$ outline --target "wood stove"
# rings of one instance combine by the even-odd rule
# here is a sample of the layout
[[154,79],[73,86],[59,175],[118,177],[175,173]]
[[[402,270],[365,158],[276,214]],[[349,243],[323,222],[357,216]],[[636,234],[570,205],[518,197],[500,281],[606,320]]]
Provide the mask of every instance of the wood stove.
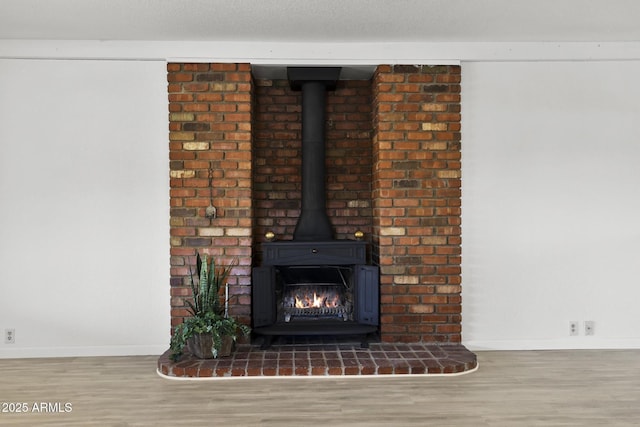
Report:
[[334,240],[330,221],[326,212],[325,173],[325,103],[326,91],[335,88],[341,68],[329,67],[295,67],[288,70],[290,84],[293,89],[302,91],[302,185],[301,213],[293,235],[293,241],[263,242],[263,265],[253,269],[252,286],[252,316],[254,333],[265,337],[263,346],[269,346],[273,337],[280,335],[362,335],[365,347],[367,339],[378,331],[379,319],[379,269],[366,263],[366,241]]
[[268,348],[274,336],[289,335],[361,335],[363,347],[371,337],[377,335],[379,322],[379,280],[378,267],[366,264],[366,242],[346,241],[309,242],[282,241],[263,244],[264,255],[263,266],[253,269],[253,332],[264,337],[263,346]]

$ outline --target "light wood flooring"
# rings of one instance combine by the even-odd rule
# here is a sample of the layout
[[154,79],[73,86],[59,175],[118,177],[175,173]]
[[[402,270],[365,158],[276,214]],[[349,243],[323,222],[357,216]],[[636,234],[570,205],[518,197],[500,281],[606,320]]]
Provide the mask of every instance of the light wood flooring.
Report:
[[[407,376],[232,378],[201,380],[166,380],[156,374],[158,356],[39,359],[0,359],[0,410],[8,409],[4,403],[27,403],[29,413],[0,413],[0,425],[15,426],[280,426],[588,426],[640,426],[640,350],[576,350],[572,351],[539,351],[477,352],[479,367],[477,371],[457,376]],[[70,403],[70,412],[43,413],[33,412],[33,404],[40,408],[41,401],[48,409],[65,411],[65,403]]]

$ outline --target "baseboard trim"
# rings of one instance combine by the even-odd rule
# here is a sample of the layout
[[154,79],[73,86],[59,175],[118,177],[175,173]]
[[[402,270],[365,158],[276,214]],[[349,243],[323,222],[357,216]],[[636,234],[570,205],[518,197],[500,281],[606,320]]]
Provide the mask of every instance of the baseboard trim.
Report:
[[83,357],[106,356],[127,356],[160,355],[165,352],[167,348],[167,343],[160,345],[149,345],[139,346],[135,345],[127,346],[96,346],[62,347],[26,347],[4,348],[0,349],[0,359],[21,358],[38,358],[61,357]]
[[513,350],[560,350],[583,349],[640,349],[640,338],[618,339],[593,339],[593,337],[575,337],[575,339],[541,340],[465,340],[462,344],[472,351]]

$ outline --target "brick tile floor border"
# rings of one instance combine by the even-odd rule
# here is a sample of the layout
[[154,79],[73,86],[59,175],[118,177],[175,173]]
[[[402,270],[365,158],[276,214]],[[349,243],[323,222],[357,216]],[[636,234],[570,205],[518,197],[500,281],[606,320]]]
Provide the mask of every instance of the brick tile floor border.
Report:
[[186,353],[176,362],[170,361],[170,351],[165,352],[158,360],[158,371],[162,376],[180,378],[230,377],[319,376],[379,375],[403,375],[456,374],[474,370],[477,366],[476,355],[462,345],[418,343],[403,344],[397,343],[370,343],[367,349],[362,348],[357,344],[315,344],[275,345],[263,351],[259,346],[244,344],[238,345],[231,356],[218,359],[198,359]]

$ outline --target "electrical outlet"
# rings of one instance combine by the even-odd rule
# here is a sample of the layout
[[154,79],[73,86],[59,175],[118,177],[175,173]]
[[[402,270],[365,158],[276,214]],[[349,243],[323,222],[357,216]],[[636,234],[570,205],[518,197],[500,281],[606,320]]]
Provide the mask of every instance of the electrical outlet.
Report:
[[570,321],[569,324],[569,335],[571,336],[575,336],[579,335],[579,322],[577,321]]
[[15,341],[15,329],[5,329],[5,338],[4,340],[5,344],[13,344]]
[[585,321],[585,335],[594,335],[595,333],[595,322],[593,321]]

